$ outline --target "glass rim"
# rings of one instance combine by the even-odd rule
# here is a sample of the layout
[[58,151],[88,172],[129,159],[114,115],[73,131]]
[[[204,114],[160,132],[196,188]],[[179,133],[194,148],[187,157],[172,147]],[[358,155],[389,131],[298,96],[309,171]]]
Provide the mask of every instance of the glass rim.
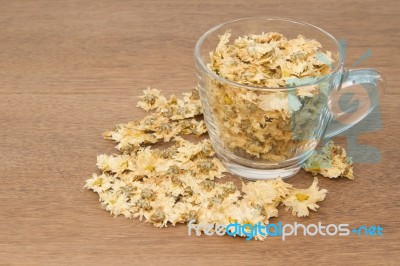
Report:
[[[194,53],[196,62],[201,68],[201,70],[205,72],[210,76],[220,82],[226,83],[235,87],[238,87],[250,90],[277,91],[285,91],[294,90],[300,87],[312,86],[324,81],[328,79],[332,76],[337,73],[339,69],[343,66],[343,61],[342,54],[339,43],[334,36],[329,33],[321,28],[306,22],[285,18],[279,17],[246,17],[221,23],[205,32],[199,39],[196,44]],[[294,85],[282,87],[271,87],[255,86],[238,83],[227,79],[223,77],[216,74],[215,72],[208,68],[204,61],[201,58],[200,49],[205,39],[211,34],[220,28],[229,24],[236,22],[248,20],[255,20],[253,19],[272,20],[283,21],[298,24],[309,27],[313,28],[321,32],[331,39],[335,44],[339,53],[339,61],[334,69],[328,74],[316,79],[316,80],[299,85]]]

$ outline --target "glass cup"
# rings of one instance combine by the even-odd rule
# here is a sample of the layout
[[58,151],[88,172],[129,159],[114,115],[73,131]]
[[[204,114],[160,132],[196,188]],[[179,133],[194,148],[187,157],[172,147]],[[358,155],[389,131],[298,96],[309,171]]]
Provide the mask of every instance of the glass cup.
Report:
[[[221,24],[207,31],[198,41],[195,48],[195,56],[199,90],[208,132],[215,151],[230,173],[251,180],[290,177],[298,172],[304,162],[312,153],[321,139],[335,136],[357,123],[370,113],[379,101],[379,92],[383,91],[384,83],[382,75],[373,69],[364,69],[346,70],[343,65],[344,52],[339,43],[333,36],[318,27],[302,22],[281,18],[245,18]],[[322,49],[330,51],[333,60],[330,73],[322,76],[295,79],[285,87],[274,88],[245,85],[233,82],[218,75],[209,68],[210,54],[216,47],[219,42],[219,36],[224,34],[227,30],[231,30],[231,41],[240,36],[270,32],[279,32],[289,39],[302,35],[309,39],[314,39],[321,43]],[[351,94],[358,104],[344,107],[341,100]]]

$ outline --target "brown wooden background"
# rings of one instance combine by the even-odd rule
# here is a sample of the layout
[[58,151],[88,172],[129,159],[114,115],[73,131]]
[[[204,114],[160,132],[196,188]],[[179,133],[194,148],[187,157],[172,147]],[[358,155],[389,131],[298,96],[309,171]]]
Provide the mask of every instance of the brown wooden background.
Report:
[[[400,257],[399,239],[400,235],[399,210],[399,134],[400,72],[399,41],[399,2],[395,0],[329,1],[296,0],[286,1],[176,1],[13,1],[1,0],[0,8],[0,264],[56,264],[207,265],[267,265],[271,263],[294,264],[347,264],[394,265]],[[142,89],[151,86],[173,93],[190,90],[195,84],[193,49],[198,37],[209,28],[224,21],[249,16],[279,16],[302,20],[320,26],[338,38],[348,40],[347,63],[351,63],[370,47],[374,55],[361,65],[373,67],[385,74],[387,81],[386,93],[381,100],[382,131],[359,134],[359,142],[379,148],[382,158],[379,164],[355,164],[356,181],[320,179],[321,187],[329,189],[329,193],[318,212],[305,219],[296,218],[282,210],[280,217],[270,222],[337,223],[348,223],[355,226],[380,224],[384,229],[384,237],[292,237],[284,242],[278,238],[270,238],[263,242],[224,237],[188,237],[186,225],[158,229],[149,224],[120,217],[115,219],[100,208],[96,194],[82,189],[85,179],[95,172],[96,154],[114,152],[113,143],[102,140],[101,133],[119,123],[142,117],[144,113],[134,106]],[[312,178],[308,175],[301,173],[289,181],[299,185],[310,185]],[[345,144],[347,138],[341,137],[338,142]]]

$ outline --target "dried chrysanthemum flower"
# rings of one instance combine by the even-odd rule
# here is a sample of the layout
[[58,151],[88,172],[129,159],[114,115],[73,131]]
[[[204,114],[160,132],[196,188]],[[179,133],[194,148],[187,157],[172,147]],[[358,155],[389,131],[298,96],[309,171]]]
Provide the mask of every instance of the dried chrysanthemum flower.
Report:
[[242,183],[242,192],[246,194],[243,197],[242,201],[250,207],[257,208],[264,217],[264,222],[268,223],[269,218],[278,216],[278,212],[277,207],[286,196],[290,193],[291,185],[282,181],[283,180],[279,178],[275,180],[259,180],[254,182]]
[[334,178],[340,177],[340,176],[349,178],[350,179],[354,179],[353,171],[353,167],[352,163],[351,158],[347,157],[345,149],[337,145],[335,145],[333,141],[329,141],[323,148],[321,153],[314,152],[309,159],[305,162],[303,167],[307,172],[311,172],[313,175],[320,174],[325,177]]
[[320,207],[316,203],[324,200],[326,195],[327,191],[326,189],[319,189],[318,184],[318,180],[315,176],[313,183],[309,188],[305,189],[295,189],[297,188],[292,189],[287,197],[283,200],[283,204],[285,205],[287,210],[291,210],[293,215],[297,215],[299,217],[304,217],[309,215],[309,209],[315,211]]
[[[177,152],[173,157],[175,160],[183,163],[187,162],[192,161],[197,158],[203,157],[213,156],[214,152],[212,148],[211,149],[211,144],[210,140],[206,139],[201,142],[196,144],[179,137],[175,138],[175,139],[177,143]],[[203,154],[202,152],[206,150],[209,151],[209,154]]]
[[198,91],[195,89],[189,93],[185,93],[183,99],[179,99],[172,95],[168,101],[161,105],[157,107],[157,112],[166,117],[172,120],[180,120],[194,117],[202,114],[203,112],[200,100],[198,96]]
[[101,203],[107,211],[110,211],[110,213],[116,216],[119,215],[123,215],[128,218],[132,217],[131,216],[130,210],[131,206],[130,201],[129,203],[128,198],[125,194],[115,193],[111,189],[110,191],[106,191],[99,194]]
[[[236,223],[243,225],[249,224],[250,225],[255,225],[259,223],[262,225],[265,225],[265,218],[260,210],[256,208],[252,208],[243,202],[238,203],[229,205],[226,211],[226,215],[229,221],[224,224],[232,223]],[[266,235],[265,236],[258,234],[253,236],[256,240],[261,240],[265,239]],[[236,232],[239,236],[244,237],[248,237],[242,232]],[[244,228],[245,232],[252,235],[249,228]]]
[[130,151],[135,149],[139,147],[143,144],[153,144],[159,141],[153,134],[134,128],[139,125],[132,123],[126,124],[121,124],[116,127],[115,130],[103,133],[104,138],[107,139],[113,140],[119,144],[115,147],[121,151]]
[[85,184],[84,188],[90,189],[99,194],[100,193],[110,189],[112,185],[113,177],[106,174],[96,175],[98,174],[93,174],[92,178],[86,180],[86,184]]
[[144,96],[140,96],[140,100],[137,105],[139,107],[147,111],[155,109],[162,105],[166,103],[166,99],[165,97],[161,95],[161,91],[160,90],[148,88],[148,89],[143,91]]
[[104,172],[110,172],[120,174],[126,170],[129,169],[130,165],[130,156],[125,154],[121,155],[113,155],[109,156],[104,154],[97,156],[97,165],[100,170]]
[[211,158],[213,159],[202,160],[198,160],[195,166],[195,168],[193,168],[195,172],[195,176],[198,178],[208,179],[212,180],[215,178],[219,178],[223,177],[223,173],[227,171],[225,167],[220,160],[216,158]]
[[274,180],[259,180],[252,182],[248,182],[247,184],[243,183],[242,186],[242,190],[245,194],[243,198],[250,206],[254,206],[258,205],[262,206],[266,204],[278,203],[289,194],[291,185],[284,182],[280,179]]

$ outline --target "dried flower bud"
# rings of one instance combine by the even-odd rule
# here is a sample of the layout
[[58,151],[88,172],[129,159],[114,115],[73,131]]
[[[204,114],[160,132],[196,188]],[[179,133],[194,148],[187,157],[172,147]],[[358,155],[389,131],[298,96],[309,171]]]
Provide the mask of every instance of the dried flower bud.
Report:
[[161,209],[157,209],[152,215],[150,218],[150,221],[153,223],[161,223],[163,222],[165,218],[165,214]]
[[211,180],[207,180],[209,179],[205,180],[201,183],[201,184],[203,188],[207,191],[212,191],[210,190],[214,189],[215,185],[215,182]]
[[144,199],[153,199],[155,195],[155,193],[150,189],[147,188],[143,190],[141,194],[141,197]]

